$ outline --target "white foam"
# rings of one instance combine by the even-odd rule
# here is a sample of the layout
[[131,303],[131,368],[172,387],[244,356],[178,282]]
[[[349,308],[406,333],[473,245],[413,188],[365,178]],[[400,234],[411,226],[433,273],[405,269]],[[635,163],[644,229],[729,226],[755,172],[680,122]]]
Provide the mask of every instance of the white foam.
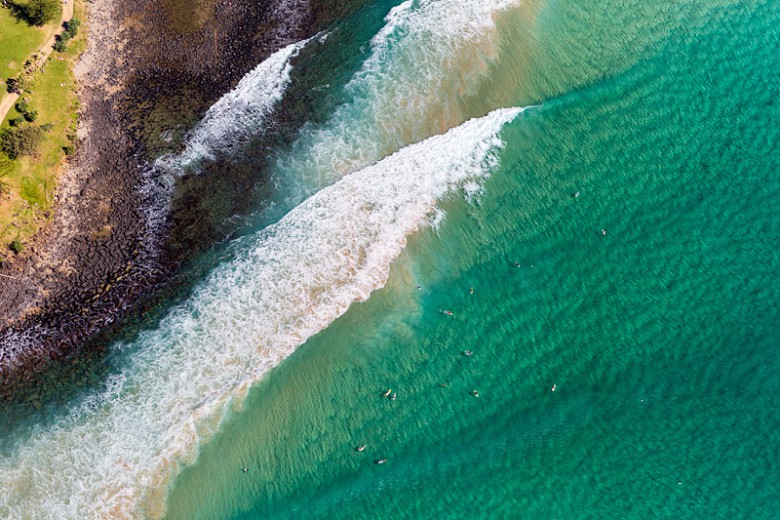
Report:
[[240,147],[247,137],[257,134],[262,130],[268,116],[274,107],[281,99],[290,81],[290,73],[292,69],[290,62],[310,40],[305,40],[288,45],[274,53],[243,77],[236,87],[226,94],[209,109],[203,119],[194,127],[185,140],[185,149],[182,153],[165,155],[156,161],[155,166],[162,171],[175,174],[195,166],[205,159],[213,159],[216,152],[230,153],[236,146]]
[[163,319],[158,329],[140,334],[135,345],[117,345],[135,353],[130,367],[107,383],[104,392],[90,397],[52,428],[34,432],[28,441],[0,460],[3,489],[0,499],[0,518],[130,518],[162,516],[166,489],[182,462],[193,460],[198,446],[220,423],[231,403],[242,400],[249,386],[306,340],[344,313],[353,302],[364,300],[386,282],[391,261],[402,251],[408,235],[427,223],[440,200],[486,177],[496,164],[495,149],[502,145],[498,134],[503,125],[514,118],[522,109],[503,109],[407,148],[315,194],[271,227],[251,238],[236,260],[219,268],[195,290],[191,298]]
[[277,161],[276,169],[280,184],[299,178],[298,189],[305,193],[329,184],[341,176],[359,170],[406,145],[443,132],[476,115],[481,115],[493,108],[466,100],[487,78],[488,67],[498,59],[498,33],[494,18],[502,10],[517,4],[519,0],[407,0],[390,11],[385,19],[385,26],[371,39],[371,54],[346,88],[353,101],[340,107],[325,126],[306,130],[291,152]]

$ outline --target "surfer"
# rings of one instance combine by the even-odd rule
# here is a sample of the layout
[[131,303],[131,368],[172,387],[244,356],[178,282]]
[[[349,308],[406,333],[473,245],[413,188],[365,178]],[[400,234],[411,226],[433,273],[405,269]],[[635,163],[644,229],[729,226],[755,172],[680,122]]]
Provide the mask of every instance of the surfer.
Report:
[[374,462],[377,464],[385,464],[387,461],[387,459],[379,459]]
[[357,452],[361,452],[365,450],[367,446],[367,445],[363,444],[365,445],[361,445],[355,448]]
[[393,401],[396,399],[397,395],[396,393],[392,393],[391,397],[390,395],[390,400]]
[[451,311],[447,310],[444,310],[440,311],[442,314],[450,316],[453,316],[453,313]]
[[473,355],[472,351],[468,350],[464,350],[463,353],[463,355],[469,357]]
[[387,391],[382,394],[382,397],[386,398],[392,393],[392,389],[388,389]]
[[479,394],[477,390],[475,389],[476,390],[472,390],[471,394],[475,397],[479,398]]

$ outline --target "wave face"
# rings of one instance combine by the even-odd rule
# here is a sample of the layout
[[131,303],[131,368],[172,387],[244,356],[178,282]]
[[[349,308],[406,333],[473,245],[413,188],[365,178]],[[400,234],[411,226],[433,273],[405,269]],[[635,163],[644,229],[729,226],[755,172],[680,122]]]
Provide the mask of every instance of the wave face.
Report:
[[164,514],[165,493],[181,464],[194,460],[198,445],[215,431],[231,404],[240,403],[252,383],[290,354],[294,349],[385,283],[390,265],[405,245],[406,237],[428,221],[438,201],[460,189],[471,190],[497,165],[496,149],[503,145],[497,134],[504,124],[515,118],[521,109],[503,109],[411,146],[318,192],[274,225],[250,238],[237,259],[213,272],[186,303],[172,311],[155,330],[142,333],[135,344],[118,344],[119,351],[133,351],[131,366],[51,428],[34,432],[25,444],[0,460],[4,491],[0,499],[0,516],[7,518],[123,518],[158,517]]
[[262,130],[270,113],[281,99],[290,81],[291,61],[311,39],[307,39],[287,46],[274,53],[249,73],[245,75],[234,89],[225,95],[210,108],[204,117],[193,129],[186,138],[184,151],[178,154],[166,155],[156,161],[155,166],[159,169],[169,173],[175,173],[195,168],[204,160],[215,159],[216,154],[231,154],[251,137]]
[[385,19],[385,26],[370,40],[370,55],[345,88],[351,100],[337,109],[327,124],[314,128],[305,128],[290,152],[278,158],[275,169],[279,184],[297,179],[300,192],[306,193],[331,183],[342,176],[359,170],[407,145],[441,133],[473,117],[480,116],[498,107],[470,102],[469,96],[476,93],[479,86],[489,81],[487,70],[499,57],[499,35],[495,20],[498,13],[517,4],[511,0],[408,0],[390,10]]

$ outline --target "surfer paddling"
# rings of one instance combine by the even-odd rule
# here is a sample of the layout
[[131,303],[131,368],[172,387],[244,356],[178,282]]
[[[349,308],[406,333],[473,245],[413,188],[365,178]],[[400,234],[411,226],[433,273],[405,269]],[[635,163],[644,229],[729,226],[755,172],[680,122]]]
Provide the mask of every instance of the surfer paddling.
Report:
[[454,316],[453,315],[452,311],[446,310],[440,310],[440,311],[443,315],[452,316]]

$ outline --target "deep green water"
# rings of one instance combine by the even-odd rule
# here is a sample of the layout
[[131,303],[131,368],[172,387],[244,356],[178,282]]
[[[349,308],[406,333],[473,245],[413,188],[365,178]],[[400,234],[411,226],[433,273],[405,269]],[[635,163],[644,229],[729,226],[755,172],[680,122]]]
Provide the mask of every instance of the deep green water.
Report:
[[[642,56],[628,66],[564,92],[503,132],[507,146],[479,204],[452,203],[439,232],[421,232],[394,266],[389,284],[315,337],[253,389],[247,401],[179,478],[170,498],[170,518],[455,518],[780,518],[779,408],[780,286],[779,138],[780,9],[774,4],[707,3],[706,9],[681,2],[649,2],[633,17],[630,2],[596,2],[601,5],[582,9],[612,27],[586,27],[601,39],[592,45],[621,48],[609,39],[631,31],[645,35],[630,48]],[[572,70],[571,83],[600,70]],[[576,50],[582,44],[564,41],[552,49]],[[586,28],[577,34],[549,34],[547,38],[583,38]],[[396,402],[381,399],[386,387],[398,392]],[[571,29],[579,23],[565,17],[555,27]],[[564,77],[569,71],[556,68],[550,76]],[[367,443],[363,454],[352,448]]]
[[[74,398],[70,418],[48,417],[1,445],[0,472],[5,478],[0,517],[83,518],[85,511],[177,519],[648,519],[780,519],[780,281],[780,4],[771,1],[675,0],[527,1],[521,9],[487,9],[488,1],[413,3],[409,22],[393,35],[373,69],[356,65],[371,60],[371,37],[383,28],[382,15],[399,2],[376,2],[334,30],[319,54],[294,61],[290,93],[309,85],[323,94],[315,122],[301,129],[299,141],[278,149],[274,158],[279,190],[272,211],[261,212],[198,288],[158,324],[115,348],[109,359],[116,366],[103,391]],[[375,165],[377,194],[339,190],[336,180],[495,108],[534,105],[503,127],[497,164],[477,196],[435,192],[445,219],[410,236],[384,282],[381,276],[332,324],[323,302],[341,302],[333,286],[352,279],[320,275],[320,265],[370,258],[377,249],[357,239],[327,249],[302,221],[300,212],[287,214],[288,225],[257,232],[307,193],[335,194],[320,206],[325,221],[344,193],[343,207],[360,223],[385,207],[384,190],[418,176],[472,164],[453,150],[427,140],[415,149],[421,164],[384,160]],[[284,334],[313,316],[325,320],[299,348]],[[452,45],[429,62],[424,58],[431,34],[414,28],[417,20]],[[468,13],[485,8],[496,21],[470,34]],[[407,213],[397,212],[385,227],[401,225]],[[317,85],[318,69],[327,69],[328,85]],[[381,397],[388,388],[398,393],[395,402]],[[54,504],[40,514],[43,495]],[[460,132],[444,139],[466,143]],[[309,270],[314,281],[294,277]],[[285,232],[302,238],[284,243]]]

